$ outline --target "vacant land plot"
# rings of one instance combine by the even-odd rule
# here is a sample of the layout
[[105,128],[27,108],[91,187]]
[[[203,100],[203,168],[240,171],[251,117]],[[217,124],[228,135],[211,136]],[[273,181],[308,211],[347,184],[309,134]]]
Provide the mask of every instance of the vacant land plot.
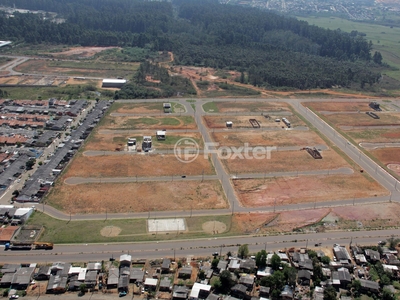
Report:
[[270,159],[240,159],[236,158],[232,159],[222,159],[223,162],[231,174],[240,173],[268,173],[292,171],[300,171],[325,170],[336,169],[342,167],[349,167],[346,161],[338,155],[335,151],[331,150],[323,151],[321,152],[323,159],[314,159],[304,150],[298,151],[284,151],[272,152]]
[[65,212],[78,213],[112,213],[160,211],[171,211],[176,210],[183,211],[219,208],[227,208],[227,203],[222,188],[219,181],[188,181],[154,182],[128,183],[109,183],[93,184],[71,185],[60,184],[55,186],[48,198],[47,202]]
[[261,102],[241,101],[243,102],[237,101],[231,101],[227,102],[212,102],[206,103],[203,107],[206,112],[217,112],[221,113],[238,112],[265,112],[265,113],[290,111],[288,104],[284,103],[272,102],[264,102],[266,101]]
[[[261,116],[250,116],[252,115],[244,116],[204,116],[205,124],[210,128],[226,128],[226,122],[229,121],[233,122],[233,128],[253,128],[249,120],[250,119],[256,119],[260,124],[261,128],[266,127],[281,127],[286,128],[285,124],[281,122],[275,122],[275,118],[281,118],[281,116],[274,116],[271,114],[268,118]],[[296,115],[292,115],[286,117],[290,122],[293,127],[301,125],[305,125],[303,121],[301,121]]]
[[382,148],[371,151],[372,154],[385,165],[390,164],[400,164],[400,148]]
[[400,129],[376,129],[370,128],[372,129],[347,130],[345,131],[347,135],[353,139],[357,143],[367,142],[374,143],[385,143],[398,142],[400,138]]
[[214,140],[216,142],[223,146],[233,146],[237,147],[241,146],[245,143],[247,143],[251,146],[276,146],[280,147],[285,146],[309,146],[326,144],[314,131],[294,131],[290,130],[268,131],[260,131],[252,130],[254,131],[242,132],[217,132],[211,133]]
[[15,70],[19,72],[26,73],[54,74],[58,75],[62,74],[71,76],[103,77],[101,78],[112,77],[128,77],[138,68],[139,64],[137,63],[104,63],[98,62],[76,61],[56,61],[40,59],[33,60],[29,60],[15,67]]
[[109,115],[101,120],[100,127],[102,129],[143,129],[147,130],[152,129],[158,130],[165,129],[196,129],[197,127],[193,117],[191,116],[165,116],[149,117],[113,117]]
[[81,154],[76,157],[63,177],[63,179],[70,177],[94,177],[98,178],[105,177],[135,177],[150,176],[155,177],[159,176],[186,175],[191,175],[210,174],[215,174],[213,167],[209,159],[206,159],[201,155],[191,163],[183,163],[177,160],[173,154],[147,154],[142,153],[138,154],[127,155],[86,157]]
[[233,180],[234,185],[243,206],[250,207],[256,207],[293,204],[298,203],[303,203],[337,200],[387,195],[389,193],[376,182],[372,182],[360,174],[356,173],[349,175],[331,175],[317,176],[281,177],[274,178],[258,179]]
[[[155,102],[151,102],[129,103],[123,103],[117,102],[112,105],[109,111],[110,112],[136,114],[147,114],[145,113],[154,114],[158,114],[156,113],[164,114],[163,107],[163,103]],[[184,106],[178,103],[174,102],[168,102],[171,104],[172,112],[180,113],[185,112]]]
[[337,113],[323,116],[328,120],[337,126],[370,126],[393,125],[400,125],[400,113],[377,113],[380,119],[374,119],[365,113],[360,112],[360,113],[349,114],[345,114]]
[[342,112],[352,112],[363,111],[363,112],[372,110],[369,106],[369,102],[304,102],[303,105],[312,109],[316,111]]
[[0,77],[0,84],[10,84],[8,85],[16,84],[24,78],[21,76],[8,76],[6,77]]
[[105,151],[113,151],[117,148],[121,148],[123,149],[126,147],[128,138],[136,138],[138,148],[141,148],[141,144],[143,140],[143,136],[153,136],[152,143],[152,149],[158,150],[173,149],[176,142],[183,138],[190,138],[196,141],[200,148],[203,148],[204,144],[200,133],[185,133],[167,132],[166,139],[162,141],[158,141],[155,136],[155,131],[144,131],[140,134],[100,134],[97,132],[91,136],[90,141],[85,146],[84,151],[90,150]]
[[46,53],[58,58],[63,57],[71,59],[72,58],[88,58],[93,56],[97,53],[107,50],[112,49],[117,47],[71,47],[73,48],[61,49],[60,48],[60,52],[56,52]]

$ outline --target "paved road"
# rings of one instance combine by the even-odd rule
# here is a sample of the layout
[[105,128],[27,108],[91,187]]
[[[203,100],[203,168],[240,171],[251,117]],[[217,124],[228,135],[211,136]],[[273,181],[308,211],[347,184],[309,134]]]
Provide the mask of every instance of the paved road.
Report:
[[348,245],[351,240],[353,244],[377,244],[378,241],[386,239],[393,235],[398,236],[400,232],[396,229],[389,230],[363,231],[353,231],[299,234],[268,236],[239,236],[241,237],[212,238],[192,240],[179,240],[152,242],[145,242],[114,244],[87,244],[65,245],[56,245],[53,250],[9,251],[3,251],[0,261],[10,263],[33,262],[49,262],[60,261],[71,262],[103,260],[113,257],[118,259],[120,255],[129,253],[133,259],[150,259],[166,257],[174,257],[174,251],[176,257],[184,257],[189,255],[200,256],[210,256],[214,252],[219,252],[224,254],[228,251],[236,253],[240,244],[248,244],[250,252],[256,252],[262,249],[269,251],[293,247],[302,247],[315,248],[314,243],[321,243],[320,248],[331,248],[334,243]]

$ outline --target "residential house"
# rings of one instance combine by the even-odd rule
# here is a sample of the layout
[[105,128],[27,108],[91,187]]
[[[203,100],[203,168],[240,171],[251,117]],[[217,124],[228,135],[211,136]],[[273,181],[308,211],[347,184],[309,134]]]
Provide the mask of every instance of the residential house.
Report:
[[142,283],[144,280],[145,271],[144,271],[140,268],[132,268],[130,274],[130,282],[133,283]]
[[286,285],[281,293],[281,299],[293,299],[294,294],[292,289],[287,285]]
[[125,266],[130,267],[131,265],[131,260],[132,260],[131,256],[132,255],[124,254],[120,256],[120,267]]
[[309,286],[310,284],[311,277],[311,273],[307,270],[299,270],[298,274],[297,275],[297,280],[298,284],[305,286]]
[[246,286],[247,290],[250,291],[253,289],[254,281],[254,275],[246,274],[247,275],[242,275],[239,279],[239,284]]
[[154,278],[146,278],[144,283],[144,287],[146,291],[155,291],[157,287],[158,281],[158,279]]
[[234,270],[239,270],[240,268],[240,260],[238,259],[231,259],[228,265],[228,270],[232,272],[236,271]]
[[381,257],[379,252],[371,249],[365,249],[365,255],[368,261],[373,262],[375,262],[380,261]]
[[235,284],[231,289],[231,295],[240,299],[243,299],[247,294],[247,287],[242,284]]
[[102,264],[99,262],[91,262],[87,264],[87,271],[96,271],[98,273],[100,272],[102,268]]
[[119,273],[119,269],[114,267],[112,268],[110,268],[109,271],[107,281],[107,289],[117,288],[118,287]]
[[245,260],[241,260],[240,263],[240,270],[244,272],[250,273],[254,271],[256,267],[256,265],[255,260],[251,259],[247,259]]
[[86,278],[85,276],[84,284],[85,284],[87,288],[91,289],[93,288],[97,285],[97,281],[98,271],[96,270],[91,270],[86,273]]
[[194,283],[194,284],[190,293],[190,295],[189,299],[192,300],[206,299],[208,296],[211,290],[211,285],[198,283]]
[[122,275],[119,277],[118,284],[118,291],[121,292],[129,292],[129,281],[130,277],[126,275]]
[[164,258],[162,262],[161,268],[161,272],[164,273],[169,273],[170,269],[171,260],[167,258]]
[[39,281],[44,280],[48,280],[50,276],[50,266],[41,266],[36,274],[34,275],[34,279]]
[[339,262],[343,265],[347,265],[351,263],[351,259],[350,255],[345,247],[337,245],[333,247],[333,251],[336,258],[337,262]]
[[363,279],[359,279],[361,286],[361,290],[365,291],[365,292],[369,291],[376,294],[380,292],[380,287],[378,282]]
[[218,263],[217,268],[216,266],[216,271],[217,273],[221,273],[223,271],[227,269],[228,263],[228,262],[224,260],[220,260]]
[[169,279],[169,278],[165,277],[167,278],[164,278],[160,281],[159,290],[160,291],[166,292],[170,292],[171,290],[171,283]]
[[25,267],[18,269],[14,275],[11,284],[11,288],[19,290],[23,290],[27,289],[27,288],[32,280],[32,279],[35,269],[34,267]]
[[219,296],[213,293],[210,293],[206,299],[207,300],[221,300]]
[[186,267],[181,267],[183,268],[179,269],[178,274],[178,278],[187,279],[191,277],[192,273],[192,267],[190,266]]
[[174,300],[184,300],[188,298],[188,293],[189,291],[186,286],[174,286],[172,298]]
[[260,286],[259,291],[259,296],[263,298],[269,298],[270,294],[270,287]]
[[46,293],[52,293],[54,294],[63,293],[66,291],[68,278],[67,276],[58,274],[54,275],[52,275],[54,274],[50,275],[49,281],[47,286]]
[[292,265],[296,268],[309,270],[313,271],[313,267],[312,260],[309,258],[308,253],[307,253],[294,252],[292,256]]
[[347,268],[339,268],[338,271],[336,271],[332,272],[332,285],[336,287],[348,288],[347,287],[347,285],[351,283],[351,276]]
[[264,268],[259,268],[257,271],[257,278],[263,278],[261,277],[271,276],[273,273],[273,269],[270,267],[262,267]]

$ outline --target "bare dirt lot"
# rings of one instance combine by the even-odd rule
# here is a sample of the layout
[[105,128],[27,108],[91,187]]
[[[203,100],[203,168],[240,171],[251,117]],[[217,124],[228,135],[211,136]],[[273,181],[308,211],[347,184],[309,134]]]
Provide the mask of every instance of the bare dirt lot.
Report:
[[155,177],[159,176],[186,175],[201,175],[203,171],[207,175],[215,173],[210,161],[201,155],[191,163],[183,163],[177,160],[173,154],[164,155],[162,154],[140,154],[126,155],[85,157],[81,153],[74,160],[63,177],[63,179],[70,177],[94,177],[98,178],[103,177],[135,177],[150,176]]
[[359,112],[361,113],[348,114],[334,113],[336,114],[325,115],[325,118],[337,126],[370,126],[391,125],[400,125],[400,113],[377,113],[380,119],[374,119],[365,113]]
[[218,181],[175,181],[173,182],[158,182],[97,184],[67,185],[56,185],[49,198],[50,204],[55,206],[66,212],[77,213],[116,213],[136,212],[186,210],[191,210],[221,208],[227,208],[227,203],[221,186]]
[[400,148],[381,148],[371,151],[371,152],[375,157],[379,159],[382,163],[386,165],[389,164],[400,164]]
[[355,142],[360,143],[364,142],[377,143],[384,143],[397,142],[400,138],[400,129],[376,129],[372,128],[370,129],[347,130],[346,129],[346,134],[348,134]]
[[274,102],[244,102],[231,101],[229,102],[217,102],[215,103],[220,113],[237,112],[276,112],[290,111],[288,104],[284,103]]
[[262,234],[268,232],[290,232],[297,228],[300,228],[320,221],[323,217],[329,213],[329,209],[324,209],[292,211],[277,213],[259,213],[239,214],[235,214],[233,224],[237,227],[239,231],[247,234],[256,233]]
[[[275,213],[261,213],[235,214],[233,224],[237,231],[248,234],[255,233],[260,234],[270,232],[288,232],[323,221],[326,227],[321,230],[329,230],[363,228],[381,228],[392,226],[399,226],[400,209],[400,205],[396,203],[383,203],[377,204],[358,205],[349,210],[349,206],[343,206],[311,210],[304,210]],[[324,220],[328,215],[331,222]],[[321,227],[320,225],[317,230]]]
[[163,112],[163,105],[164,104],[156,102],[158,103],[151,102],[149,103],[143,102],[139,103],[114,103],[110,109],[112,112],[123,113],[139,114],[146,113],[158,113],[162,114]]
[[360,174],[356,173],[350,175],[338,175],[310,176],[288,177],[267,178],[264,183],[264,179],[256,179],[234,180],[233,182],[242,205],[246,207],[254,207],[280,205],[287,205],[289,204],[328,201],[333,199],[338,200],[386,195],[389,193],[377,183],[368,180]]
[[316,111],[342,112],[347,112],[351,111],[355,112],[360,111],[364,112],[373,110],[369,107],[369,102],[335,102],[328,101],[324,102],[306,102],[302,103],[303,105],[312,109]]
[[173,149],[176,142],[183,138],[190,138],[195,140],[199,146],[199,148],[203,148],[204,143],[200,133],[185,133],[167,132],[166,139],[163,141],[158,141],[155,136],[155,131],[144,131],[139,134],[100,134],[97,132],[90,138],[90,142],[85,145],[84,151],[92,150],[103,151],[115,151],[116,148],[122,148],[122,150],[126,150],[126,147],[128,138],[137,138],[137,146],[138,150],[143,140],[143,136],[153,136],[152,143],[152,149],[158,150]]
[[245,143],[247,143],[251,146],[276,146],[280,147],[285,146],[303,146],[322,145],[326,143],[313,131],[294,131],[290,130],[270,131],[254,131],[242,132],[215,132],[211,134],[215,142],[217,142],[223,146],[233,146],[237,147],[241,146]]
[[22,80],[22,76],[8,76],[6,77],[0,77],[0,84],[16,84],[20,81]]
[[146,130],[153,129],[157,130],[166,129],[196,129],[197,126],[192,116],[177,116],[143,117],[114,117],[107,115],[101,122],[100,129],[142,129]]
[[[256,119],[260,124],[261,128],[266,127],[281,127],[286,128],[285,124],[281,122],[275,122],[275,118],[282,118],[279,116],[275,117],[271,114],[269,120],[263,116],[254,116],[248,115],[250,116],[205,116],[203,117],[208,128],[226,128],[226,122],[229,121],[233,122],[233,128],[245,128],[254,129],[249,120],[250,119]],[[293,115],[285,117],[290,121],[292,127],[303,125],[305,125],[303,121],[302,121],[296,116]]]
[[298,151],[272,151],[270,159],[240,159],[236,158],[232,159],[223,159],[222,161],[228,169],[231,174],[239,173],[267,173],[293,171],[327,170],[340,168],[341,167],[349,167],[346,161],[342,158],[333,150],[327,150],[321,152],[323,159],[314,159],[304,150],[300,150]]
[[49,54],[56,57],[62,57],[69,58],[73,57],[82,58],[87,58],[91,57],[97,53],[110,49],[116,48],[118,47],[71,47],[73,48],[69,48],[64,51],[60,52],[56,52],[48,53]]

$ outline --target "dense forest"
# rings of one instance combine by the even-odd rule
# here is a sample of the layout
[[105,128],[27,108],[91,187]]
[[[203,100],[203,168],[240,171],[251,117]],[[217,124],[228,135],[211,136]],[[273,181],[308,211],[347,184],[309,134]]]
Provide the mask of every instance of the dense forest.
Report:
[[249,83],[259,86],[274,87],[290,87],[302,89],[331,87],[335,85],[347,86],[356,83],[362,87],[366,84],[372,85],[379,80],[381,74],[370,72],[371,68],[381,63],[380,53],[371,54],[371,44],[356,33],[347,34],[338,30],[334,31],[311,26],[306,22],[255,9],[221,4],[213,0],[175,0],[168,2],[125,0],[0,0],[0,4],[22,8],[55,12],[67,21],[58,25],[39,14],[16,14],[12,19],[2,13],[0,18],[1,39],[7,39],[34,44],[39,43],[52,43],[89,46],[112,46],[147,47],[154,51],[173,51],[176,64],[191,65],[219,68],[235,69],[248,74]]

